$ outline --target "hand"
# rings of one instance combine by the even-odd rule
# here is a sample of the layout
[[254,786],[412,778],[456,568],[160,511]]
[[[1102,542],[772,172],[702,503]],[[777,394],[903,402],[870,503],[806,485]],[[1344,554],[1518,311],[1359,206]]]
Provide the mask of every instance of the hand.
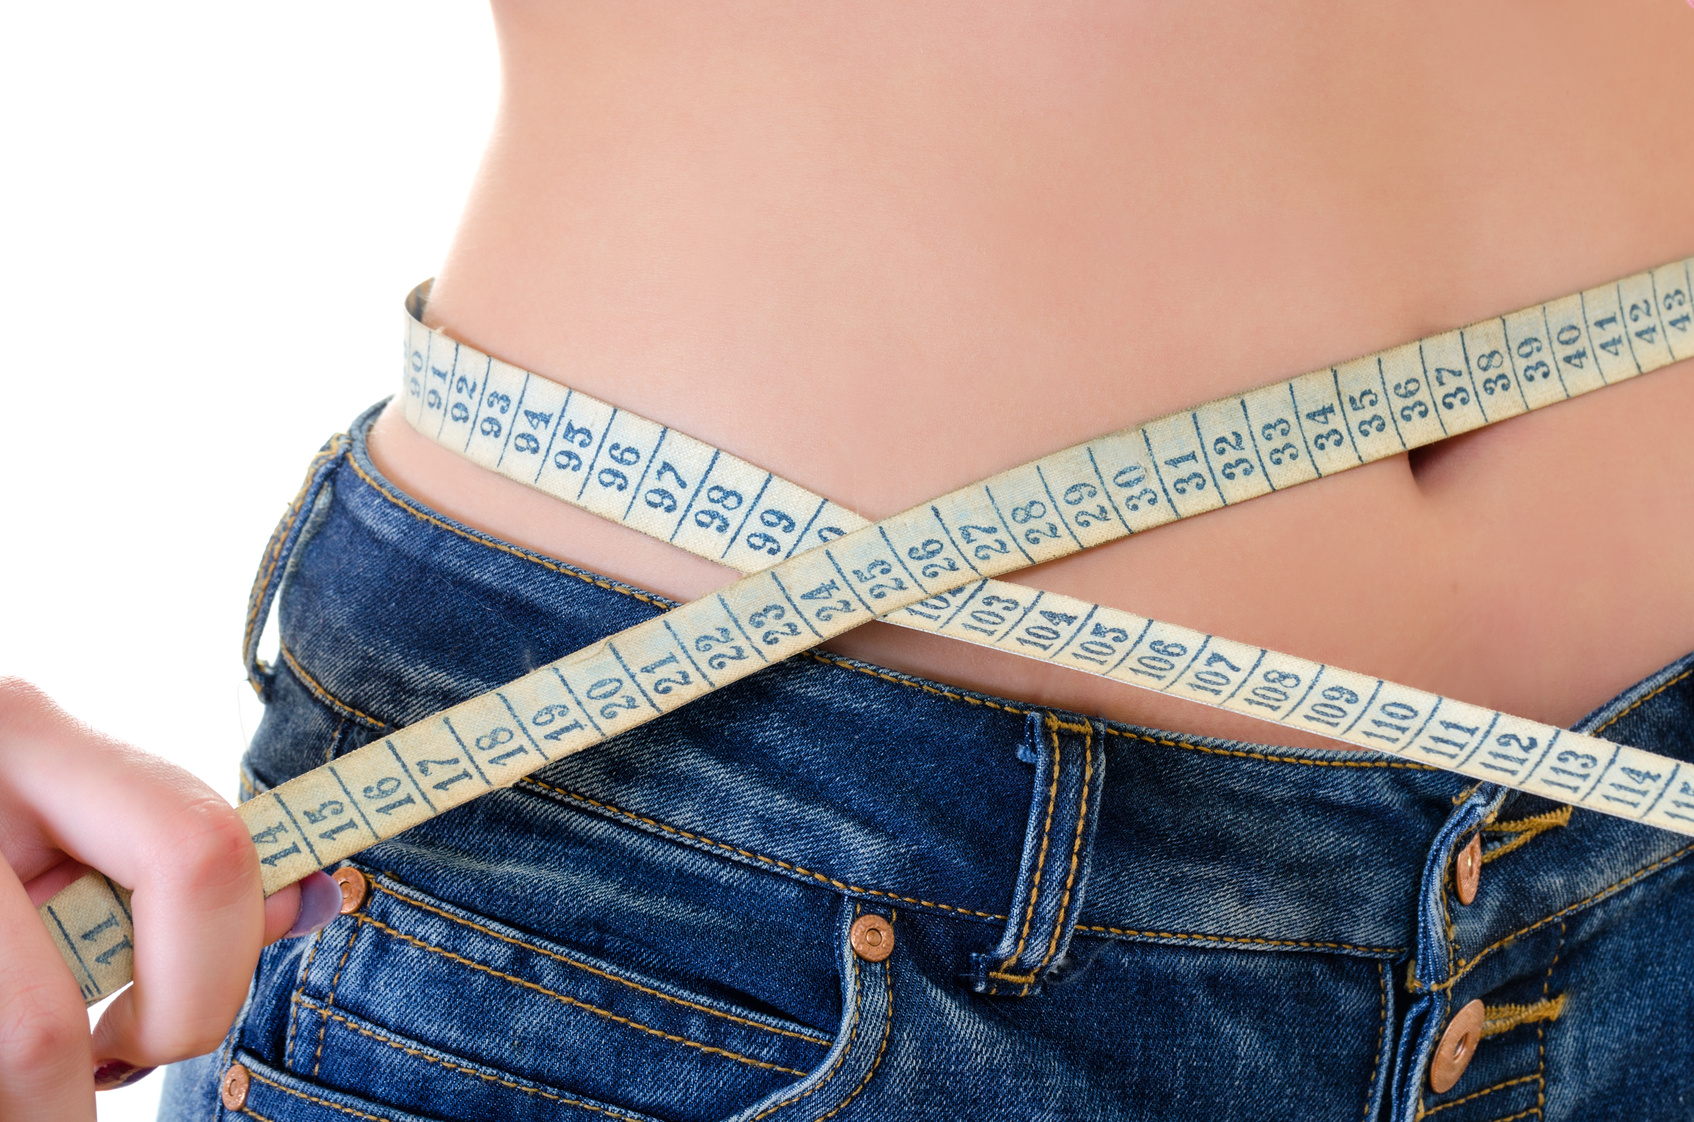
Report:
[[[217,1047],[240,1009],[261,947],[287,934],[305,934],[332,919],[340,893],[322,872],[303,882],[309,915],[302,915],[300,884],[263,899],[256,853],[245,826],[230,805],[188,772],[105,736],[76,721],[29,684],[0,677],[0,1118],[92,1122],[95,1085],[123,1086],[158,1065],[202,1054]],[[81,993],[34,909],[92,866],[133,892],[135,984],[113,999],[91,1036]]]

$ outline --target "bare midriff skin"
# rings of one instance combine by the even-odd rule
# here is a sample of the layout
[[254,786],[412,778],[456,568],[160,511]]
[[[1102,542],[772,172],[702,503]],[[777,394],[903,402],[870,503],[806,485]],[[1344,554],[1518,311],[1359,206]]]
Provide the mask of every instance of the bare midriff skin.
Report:
[[[491,143],[427,311],[432,325],[499,357],[713,443],[876,519],[1062,447],[1175,410],[1694,254],[1694,10],[1680,0],[1270,4],[1150,3],[589,4],[500,0],[503,96]],[[1019,573],[1013,579],[1563,725],[1694,646],[1694,363],[1685,363],[1479,432]],[[734,573],[497,477],[415,435],[391,406],[373,432],[372,453],[395,484],[437,509],[504,539],[686,601],[731,581]],[[842,636],[830,648],[893,668],[1028,702],[1190,732],[1334,748],[1329,742],[1055,667],[879,624]]]

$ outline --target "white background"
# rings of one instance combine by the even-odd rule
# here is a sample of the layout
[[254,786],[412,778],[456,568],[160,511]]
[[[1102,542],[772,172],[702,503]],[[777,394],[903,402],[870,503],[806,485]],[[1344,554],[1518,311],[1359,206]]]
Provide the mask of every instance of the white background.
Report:
[[[496,101],[497,61],[487,11],[468,0],[300,0],[284,5],[96,2],[0,4],[0,332],[0,672],[33,679],[86,721],[184,765],[233,797],[236,760],[260,710],[244,682],[238,649],[248,585],[269,533],[321,442],[398,384],[402,296],[439,266]],[[100,1097],[101,1122],[153,1117],[160,1076]]]

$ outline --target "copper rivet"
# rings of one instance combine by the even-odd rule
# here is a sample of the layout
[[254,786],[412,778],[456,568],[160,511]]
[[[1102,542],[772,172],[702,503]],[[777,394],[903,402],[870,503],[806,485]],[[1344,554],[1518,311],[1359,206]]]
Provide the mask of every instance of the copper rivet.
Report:
[[250,1073],[243,1065],[236,1063],[229,1067],[222,1078],[220,1087],[221,1101],[228,1110],[239,1110],[245,1105],[250,1086]]
[[878,963],[885,961],[893,952],[895,939],[892,924],[884,917],[874,914],[866,914],[859,917],[852,925],[849,932],[850,943],[855,953],[862,959],[869,962]]
[[1484,1003],[1474,999],[1454,1014],[1440,1040],[1431,1061],[1429,1075],[1430,1088],[1437,1093],[1443,1093],[1451,1089],[1460,1079],[1471,1062],[1481,1038],[1485,1018]]
[[1463,850],[1455,857],[1454,872],[1454,882],[1457,898],[1462,905],[1469,905],[1476,899],[1482,863],[1482,837],[1478,834],[1473,836]]
[[342,895],[340,914],[350,914],[358,910],[365,900],[369,889],[368,880],[362,872],[351,866],[345,866],[333,872],[333,878],[339,883]]

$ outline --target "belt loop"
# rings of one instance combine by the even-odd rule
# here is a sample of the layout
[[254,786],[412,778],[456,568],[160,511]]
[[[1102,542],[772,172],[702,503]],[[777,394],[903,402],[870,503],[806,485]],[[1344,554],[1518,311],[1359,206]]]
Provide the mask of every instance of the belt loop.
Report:
[[1038,992],[1045,973],[1066,954],[1085,891],[1104,777],[1103,724],[1068,714],[1031,712],[1025,736],[1036,746],[1034,791],[1020,866],[1007,926],[993,952],[972,954],[973,985],[977,992],[1005,996],[1026,996]]
[[308,527],[315,519],[303,515],[316,515],[320,499],[326,503],[331,494],[325,487],[349,441],[347,434],[338,434],[325,443],[312,460],[301,489],[286,509],[267,546],[249,596],[243,639],[243,658],[249,682],[261,698],[266,698],[274,670],[258,659],[258,649],[271,607],[294,550],[303,538]]

